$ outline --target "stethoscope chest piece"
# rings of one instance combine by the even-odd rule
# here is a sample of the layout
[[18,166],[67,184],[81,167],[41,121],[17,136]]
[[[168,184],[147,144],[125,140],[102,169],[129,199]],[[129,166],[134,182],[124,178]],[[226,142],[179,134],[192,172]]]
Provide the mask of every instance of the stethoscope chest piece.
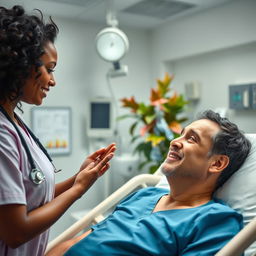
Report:
[[38,185],[45,181],[45,176],[42,171],[36,168],[33,168],[30,173],[30,178],[33,182],[34,183]]

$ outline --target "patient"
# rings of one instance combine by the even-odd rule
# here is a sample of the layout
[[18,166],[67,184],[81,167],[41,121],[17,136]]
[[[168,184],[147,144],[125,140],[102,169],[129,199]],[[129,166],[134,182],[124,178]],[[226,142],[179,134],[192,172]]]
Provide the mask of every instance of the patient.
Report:
[[161,166],[162,172],[167,178],[171,191],[155,187],[143,188],[132,194],[122,201],[108,218],[96,225],[92,226],[90,230],[82,235],[65,242],[52,249],[46,256],[58,255],[77,256],[114,255],[118,256],[125,255],[174,255],[192,256],[199,255],[210,256],[219,251],[231,238],[237,234],[242,227],[242,216],[221,201],[213,198],[214,191],[225,183],[233,173],[237,171],[246,158],[250,150],[251,144],[239,130],[237,126],[225,118],[221,118],[217,113],[209,110],[202,113],[200,117],[182,130],[181,136],[171,142],[169,152],[166,159]]

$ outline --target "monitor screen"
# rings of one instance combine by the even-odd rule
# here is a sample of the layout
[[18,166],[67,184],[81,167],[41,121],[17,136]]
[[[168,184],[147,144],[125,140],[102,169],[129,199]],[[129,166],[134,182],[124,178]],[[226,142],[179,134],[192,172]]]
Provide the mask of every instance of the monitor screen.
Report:
[[91,102],[91,128],[96,129],[109,129],[110,127],[110,103],[104,102]]
[[95,98],[97,99],[90,100],[89,104],[88,123],[88,127],[87,125],[88,130],[87,132],[89,137],[99,137],[97,138],[108,137],[112,135],[113,135],[112,113],[112,104],[111,99],[107,98]]

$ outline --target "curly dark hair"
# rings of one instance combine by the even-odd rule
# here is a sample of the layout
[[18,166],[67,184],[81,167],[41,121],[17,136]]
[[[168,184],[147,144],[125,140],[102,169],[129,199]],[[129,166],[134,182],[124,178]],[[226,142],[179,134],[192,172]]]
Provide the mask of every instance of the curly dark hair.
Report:
[[219,114],[211,110],[207,110],[199,115],[198,120],[203,119],[207,119],[212,121],[216,123],[220,126],[221,130],[213,139],[213,145],[209,156],[216,154],[220,154],[229,156],[229,163],[227,167],[222,171],[217,181],[215,189],[216,190],[224,184],[230,177],[232,175],[241,167],[249,153],[251,148],[251,144],[249,140],[245,136],[242,131],[238,129],[237,125],[231,122],[226,118],[221,117]]
[[22,94],[22,89],[33,68],[37,71],[42,64],[40,58],[44,53],[44,47],[47,42],[54,42],[58,32],[59,31],[57,26],[50,17],[49,23],[44,23],[43,15],[40,10],[36,9],[38,16],[26,14],[24,8],[18,5],[16,5],[9,9],[0,6],[0,101],[4,102],[8,100],[13,101],[18,99]]

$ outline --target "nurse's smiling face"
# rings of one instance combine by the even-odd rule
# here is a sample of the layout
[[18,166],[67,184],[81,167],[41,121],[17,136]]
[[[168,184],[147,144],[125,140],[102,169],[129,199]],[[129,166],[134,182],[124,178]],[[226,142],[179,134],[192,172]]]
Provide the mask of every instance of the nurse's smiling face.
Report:
[[[52,42],[47,42],[44,48],[44,53],[41,58],[42,63],[43,65],[39,67],[38,72],[32,71],[31,75],[26,82],[22,90],[22,95],[20,99],[22,101],[29,104],[41,105],[43,101],[43,100],[47,95],[50,90],[51,87],[55,86],[55,80],[53,74],[54,69],[57,63],[57,52],[55,47]],[[40,76],[37,75],[40,74]]]

